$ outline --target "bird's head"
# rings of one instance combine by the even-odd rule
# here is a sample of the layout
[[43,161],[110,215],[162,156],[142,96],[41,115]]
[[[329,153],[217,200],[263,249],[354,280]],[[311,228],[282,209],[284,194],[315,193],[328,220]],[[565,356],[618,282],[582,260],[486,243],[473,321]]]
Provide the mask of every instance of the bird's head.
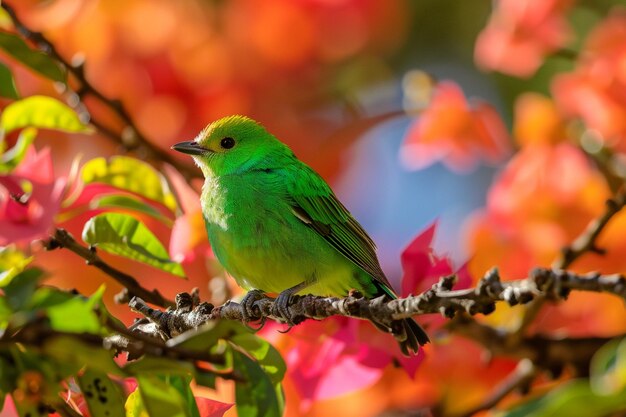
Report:
[[287,158],[293,158],[293,154],[289,148],[273,136],[262,126],[255,121],[244,116],[235,115],[222,118],[210,124],[192,141],[181,142],[172,146],[174,150],[191,155],[206,177],[210,177],[244,172],[257,169],[270,169],[275,168]]

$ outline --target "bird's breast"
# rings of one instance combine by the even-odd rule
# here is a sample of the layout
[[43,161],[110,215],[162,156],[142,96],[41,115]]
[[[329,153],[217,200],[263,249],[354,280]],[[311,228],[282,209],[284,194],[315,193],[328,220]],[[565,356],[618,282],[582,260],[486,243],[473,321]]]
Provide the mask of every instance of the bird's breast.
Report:
[[[325,240],[295,216],[286,195],[282,193],[279,187],[268,186],[258,181],[242,182],[240,178],[205,183],[203,190],[202,207],[210,242],[215,255],[227,271],[245,288],[255,288],[270,292],[279,292],[307,280],[322,280],[326,283],[342,281],[333,276],[350,277],[353,266],[327,244]],[[342,288],[332,289],[324,287],[316,291],[322,293],[339,293]]]
[[280,250],[284,239],[285,233],[289,233],[291,220],[288,215],[288,204],[278,189],[266,185],[258,178],[233,177],[214,180],[207,180],[203,189],[202,208],[207,230],[212,247],[218,258],[228,270],[231,264],[241,263],[245,259],[253,260],[263,255],[270,248],[274,247]]

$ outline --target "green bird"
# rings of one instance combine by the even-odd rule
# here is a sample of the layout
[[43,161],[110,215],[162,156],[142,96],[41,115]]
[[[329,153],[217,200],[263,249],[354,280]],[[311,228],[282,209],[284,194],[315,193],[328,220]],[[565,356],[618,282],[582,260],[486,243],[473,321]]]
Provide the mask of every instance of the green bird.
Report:
[[[217,258],[243,289],[279,294],[276,300],[276,307],[286,321],[293,324],[286,308],[292,295],[299,294],[312,294],[322,296],[346,296],[353,288],[368,298],[383,296],[393,299],[397,298],[379,264],[372,239],[337,198],[327,183],[310,167],[298,159],[288,147],[255,121],[243,116],[229,116],[209,124],[194,140],[175,144],[171,149],[191,155],[205,176],[201,199],[202,210],[210,243]],[[427,334],[413,319],[404,319],[392,330],[404,354],[418,351],[419,346],[429,342]]]

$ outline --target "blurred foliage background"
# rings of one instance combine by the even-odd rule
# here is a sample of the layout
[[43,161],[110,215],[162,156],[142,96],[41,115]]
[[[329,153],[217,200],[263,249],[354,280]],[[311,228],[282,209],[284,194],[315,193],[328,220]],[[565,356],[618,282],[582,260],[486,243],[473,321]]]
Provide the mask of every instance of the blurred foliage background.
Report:
[[[1,246],[15,245],[23,253],[8,261],[12,266],[33,255],[33,264],[48,272],[44,283],[92,295],[105,282],[104,303],[112,314],[129,324],[135,315],[125,305],[112,302],[121,285],[67,251],[43,251],[37,241],[58,225],[79,236],[89,218],[106,211],[133,212],[167,248],[167,255],[183,266],[187,281],[130,259],[99,252],[105,261],[133,276],[146,288],[156,288],[169,299],[197,285],[202,299],[220,304],[239,292],[212,257],[197,204],[201,179],[188,160],[168,150],[173,143],[191,139],[209,122],[230,114],[244,114],[259,121],[332,184],[339,196],[378,244],[380,260],[392,283],[405,293],[423,291],[445,273],[460,272],[460,285],[471,286],[491,267],[497,266],[506,279],[524,278],[533,267],[552,265],[591,221],[603,213],[605,200],[618,190],[625,177],[623,149],[626,138],[626,12],[618,0],[487,1],[265,0],[5,0],[26,27],[44,34],[61,57],[89,81],[88,86],[72,73],[65,84],[40,74],[44,64],[24,65],[3,35],[0,59],[10,73],[3,81],[2,112],[18,99],[38,95],[51,96],[75,109],[77,128],[40,123],[35,146],[41,153],[13,171],[15,178],[49,184],[71,183],[73,165],[83,167],[78,182],[85,186],[77,198],[44,197],[50,215],[38,223],[3,215]],[[491,356],[485,347],[447,331],[440,318],[427,318],[433,341],[414,363],[400,363],[393,353],[367,350],[385,343],[372,330],[340,321],[307,324],[283,336],[268,328],[261,333],[282,353],[288,366],[285,382],[286,416],[462,415],[487,400],[495,387],[521,366],[518,359]],[[515,393],[506,397],[492,415],[550,415],[585,410],[582,415],[607,415],[624,410],[624,343],[613,342],[598,356],[590,377],[564,383],[573,376],[570,371],[533,379],[533,399]],[[623,300],[608,295],[574,293],[566,303],[544,306],[527,330],[532,334],[609,338],[626,333]],[[598,244],[607,250],[605,256],[590,253],[571,267],[577,272],[626,273],[625,215],[620,212],[606,228]],[[139,213],[103,203],[101,197],[113,193],[98,183],[148,198],[152,208]],[[515,331],[524,320],[523,308],[501,307],[480,321],[503,331]],[[103,159],[121,155],[148,161],[167,176],[170,187],[160,188],[161,177],[135,160],[119,159],[119,181],[102,173]],[[221,381],[214,390],[194,386],[195,394],[229,403],[234,402],[233,382]],[[431,270],[408,273],[422,264],[404,250],[409,244],[419,246]],[[19,142],[20,129],[4,126],[6,149]],[[0,16],[2,34],[15,33],[14,22],[6,12]],[[133,172],[147,181],[135,188]],[[1,416],[13,415],[7,405]],[[162,165],[164,153],[171,164]]]

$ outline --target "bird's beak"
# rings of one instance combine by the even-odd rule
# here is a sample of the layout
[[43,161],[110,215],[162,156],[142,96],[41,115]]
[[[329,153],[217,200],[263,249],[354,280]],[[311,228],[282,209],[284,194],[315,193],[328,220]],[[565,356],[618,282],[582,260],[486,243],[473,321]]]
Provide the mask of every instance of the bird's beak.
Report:
[[206,154],[209,150],[200,146],[197,142],[193,141],[186,141],[175,144],[170,148],[179,152],[191,155],[201,155]]

